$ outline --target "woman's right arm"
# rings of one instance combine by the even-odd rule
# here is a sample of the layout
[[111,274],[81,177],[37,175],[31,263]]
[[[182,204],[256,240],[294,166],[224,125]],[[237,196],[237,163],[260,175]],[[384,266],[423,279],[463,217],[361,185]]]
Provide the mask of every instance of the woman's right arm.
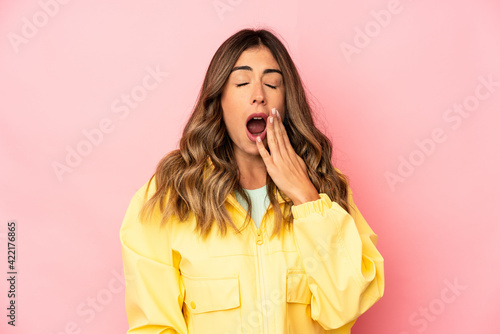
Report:
[[182,311],[184,295],[178,268],[178,255],[174,254],[170,247],[169,237],[165,228],[159,229],[159,222],[153,221],[141,223],[138,216],[144,200],[144,187],[134,195],[128,208],[120,230],[120,237],[126,286],[125,299],[129,328],[128,333],[139,333],[143,334],[164,333],[186,334],[187,330]]

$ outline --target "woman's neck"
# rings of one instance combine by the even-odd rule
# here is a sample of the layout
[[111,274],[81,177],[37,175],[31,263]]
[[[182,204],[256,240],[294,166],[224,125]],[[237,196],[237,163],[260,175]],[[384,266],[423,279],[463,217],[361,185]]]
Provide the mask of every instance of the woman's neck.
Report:
[[240,172],[240,178],[239,180],[240,184],[243,188],[251,190],[260,188],[266,185],[267,181],[267,170],[263,160],[260,156],[256,157],[241,157],[236,157],[236,161]]

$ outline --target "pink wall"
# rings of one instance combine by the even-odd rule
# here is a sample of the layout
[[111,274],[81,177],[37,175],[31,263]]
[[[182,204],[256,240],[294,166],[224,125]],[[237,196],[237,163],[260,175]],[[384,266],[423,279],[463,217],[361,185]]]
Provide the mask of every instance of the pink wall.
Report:
[[[118,232],[126,208],[135,190],[147,180],[161,156],[177,146],[181,130],[195,101],[205,70],[215,50],[228,36],[243,27],[271,26],[283,36],[317,105],[318,117],[334,142],[338,167],[350,176],[357,205],[379,237],[379,247],[386,260],[386,295],[358,323],[352,333],[390,334],[443,333],[499,333],[500,327],[495,320],[499,307],[499,234],[498,193],[500,101],[500,4],[496,1],[439,1],[379,0],[350,2],[221,0],[215,1],[79,1],[0,1],[0,209],[1,277],[7,276],[7,221],[17,220],[17,327],[6,326],[7,280],[0,279],[1,333],[122,333],[126,331],[121,255]],[[84,154],[79,158],[68,153],[75,149]],[[124,98],[132,93],[134,97],[128,107]]]

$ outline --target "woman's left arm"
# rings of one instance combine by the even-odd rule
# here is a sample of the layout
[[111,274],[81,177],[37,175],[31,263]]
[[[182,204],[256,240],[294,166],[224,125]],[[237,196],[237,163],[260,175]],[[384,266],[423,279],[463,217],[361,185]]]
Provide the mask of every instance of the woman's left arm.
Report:
[[301,256],[311,294],[311,317],[327,329],[335,329],[344,326],[350,327],[352,322],[382,297],[384,290],[384,278],[383,259],[376,247],[377,237],[366,222],[354,203],[351,190],[348,188],[348,202],[351,209],[351,215],[337,203],[331,201],[327,194],[319,194],[307,175],[305,162],[294,151],[278,112],[273,109],[273,114],[268,118],[267,131],[268,152],[263,142],[257,140],[257,146],[266,166],[267,171],[279,189],[293,201],[292,212],[294,220],[293,227],[296,245]]
[[377,237],[367,223],[357,208],[352,198],[352,193],[349,188],[349,203],[352,209],[351,214],[347,213],[338,203],[332,202],[327,194],[320,194],[320,199],[291,207],[294,220],[293,227],[296,244],[303,261],[308,280],[308,284],[312,294],[311,303],[311,318],[319,322],[325,329],[333,329],[341,327],[353,321],[381,298],[384,292],[384,275],[383,258],[376,248]]

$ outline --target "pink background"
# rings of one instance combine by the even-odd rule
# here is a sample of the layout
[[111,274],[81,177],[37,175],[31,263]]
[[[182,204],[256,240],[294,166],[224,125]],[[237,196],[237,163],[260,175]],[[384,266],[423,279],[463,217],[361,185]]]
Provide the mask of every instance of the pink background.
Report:
[[[500,103],[500,4],[496,1],[373,0],[348,2],[223,0],[217,1],[66,1],[0,1],[0,260],[0,320],[0,333],[125,333],[127,325],[118,230],[133,193],[149,178],[161,156],[177,146],[181,131],[195,101],[208,63],[217,47],[240,28],[268,26],[276,30],[286,42],[316,106],[318,122],[334,142],[336,165],[349,176],[357,205],[379,237],[379,248],[385,259],[386,294],[354,327],[353,333],[390,334],[441,333],[499,333],[498,312],[500,308],[499,267],[499,194],[498,190]],[[7,326],[6,242],[7,221],[17,220],[18,272],[17,327]],[[67,165],[68,151],[80,150],[80,159],[73,156]],[[132,95],[133,108],[124,103],[125,95]],[[155,82],[147,71],[161,71]],[[456,110],[464,103],[467,109],[461,114]],[[55,173],[54,164],[67,169]],[[494,82],[487,87],[480,80]],[[91,134],[92,144],[84,133]]]

